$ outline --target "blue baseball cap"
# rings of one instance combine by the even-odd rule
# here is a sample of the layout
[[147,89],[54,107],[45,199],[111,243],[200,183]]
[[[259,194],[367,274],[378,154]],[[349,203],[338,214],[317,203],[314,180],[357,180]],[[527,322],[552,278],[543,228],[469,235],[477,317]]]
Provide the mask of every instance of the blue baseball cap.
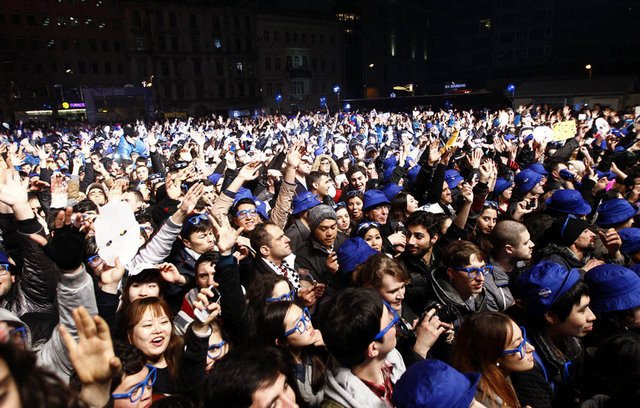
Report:
[[604,201],[598,208],[598,217],[595,223],[600,226],[607,226],[627,221],[636,215],[638,208],[631,204],[627,200],[620,198]]
[[640,228],[626,228],[617,232],[622,240],[622,244],[621,249],[624,253],[631,254],[640,251]]
[[532,164],[525,169],[527,169],[531,170],[539,174],[544,176],[548,176],[549,172],[547,171],[542,163],[534,163]]
[[441,361],[433,359],[426,359],[411,365],[395,384],[392,399],[394,406],[398,408],[468,408],[475,397],[477,386],[481,376],[479,373],[462,373]]
[[596,312],[606,312],[628,310],[640,306],[640,277],[633,271],[620,265],[610,264],[604,264],[595,267],[588,271],[585,276],[585,281],[588,285],[590,289],[590,308]]
[[292,215],[296,215],[302,212],[310,209],[318,205],[323,204],[312,192],[306,191],[301,194],[294,197],[293,200],[293,208]]
[[453,169],[450,169],[445,171],[445,180],[447,183],[450,189],[453,189],[457,187],[460,183],[464,181],[464,178],[460,176],[459,172]]
[[534,188],[542,179],[544,176],[530,169],[524,169],[516,175],[514,180],[517,187],[520,195],[524,195]]
[[563,189],[555,191],[545,202],[547,209],[557,212],[569,214],[587,215],[592,211],[591,207],[584,199],[579,191],[571,189]]
[[518,282],[525,305],[526,314],[532,317],[540,317],[552,307],[559,297],[573,287],[580,279],[580,272],[576,269],[567,270],[565,267],[554,262],[544,261],[524,271],[522,275],[518,278]]
[[362,238],[358,237],[354,237],[347,240],[341,245],[337,252],[338,264],[343,272],[349,274],[353,272],[359,264],[364,263],[370,256],[381,252],[374,249]]
[[512,186],[514,183],[507,180],[503,178],[497,178],[493,191],[493,194],[498,195],[502,194],[505,190]]
[[389,205],[390,202],[382,191],[378,190],[369,190],[364,193],[363,211],[366,211],[382,205]]

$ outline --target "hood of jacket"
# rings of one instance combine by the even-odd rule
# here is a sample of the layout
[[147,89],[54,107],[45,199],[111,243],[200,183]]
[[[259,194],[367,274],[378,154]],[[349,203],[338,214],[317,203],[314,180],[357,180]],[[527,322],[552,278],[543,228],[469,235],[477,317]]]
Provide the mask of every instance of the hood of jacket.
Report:
[[31,333],[29,327],[12,312],[4,308],[0,308],[0,321],[4,322],[16,329],[21,327],[25,327],[26,338],[25,341],[26,349],[31,349],[32,346],[31,341]]
[[544,260],[554,261],[553,258],[555,256],[563,259],[565,263],[569,265],[569,269],[573,268],[577,268],[579,269],[585,265],[585,261],[589,259],[589,255],[586,255],[583,260],[578,259],[567,247],[559,245],[554,243],[551,243],[546,246],[540,249],[538,253],[538,262]]
[[[356,376],[352,373],[350,369],[343,367],[333,358],[331,358],[327,368],[327,378],[324,390],[326,396],[346,407],[355,408],[388,408],[390,405],[381,400]],[[394,385],[406,369],[400,353],[394,348],[387,356],[387,361],[392,364],[391,380]]]

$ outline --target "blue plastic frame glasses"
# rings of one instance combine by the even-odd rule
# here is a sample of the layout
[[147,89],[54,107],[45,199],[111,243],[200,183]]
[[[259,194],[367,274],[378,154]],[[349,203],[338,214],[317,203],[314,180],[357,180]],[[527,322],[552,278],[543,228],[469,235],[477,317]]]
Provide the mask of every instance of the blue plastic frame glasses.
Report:
[[95,267],[99,266],[103,261],[99,254],[97,254],[88,258],[87,257],[87,262],[88,262],[90,266]]
[[[222,342],[213,344],[208,347],[208,349],[207,353],[208,357],[215,360],[221,357],[223,350],[222,346],[223,347],[226,343],[225,339]],[[211,350],[215,350],[212,353]]]
[[371,222],[366,222],[359,225],[356,233],[360,233],[362,230],[370,228],[377,228],[379,231],[381,227],[379,223],[375,221],[369,221]]
[[295,296],[295,290],[291,290],[291,291],[278,297],[271,297],[266,299],[266,302],[269,303],[277,301],[293,301]]
[[146,387],[151,388],[155,383],[157,375],[157,371],[156,367],[149,365],[145,366],[149,368],[149,372],[145,380],[139,383],[134,387],[127,393],[123,394],[112,394],[113,399],[120,399],[129,398],[132,403],[137,401],[141,398],[144,393]]
[[258,214],[257,208],[252,208],[252,209],[240,211],[237,212],[236,215],[239,219],[243,219],[247,217],[248,216],[257,216]]
[[194,224],[192,225],[197,225],[202,221],[209,221],[209,217],[206,214],[202,213],[204,214],[199,214],[194,216],[189,219],[189,223]]
[[9,263],[0,263],[0,276],[5,276],[9,271]]
[[373,340],[376,341],[380,340],[399,320],[399,317],[397,313],[387,302],[383,300],[383,303],[390,313],[394,316],[392,320],[389,324],[388,326],[387,326],[375,336]]
[[22,344],[25,342],[26,336],[26,330],[25,326],[22,326],[12,330],[9,332],[11,341],[14,344]]
[[506,355],[519,353],[522,360],[525,356],[526,356],[528,340],[526,336],[526,331],[524,327],[523,326],[519,326],[522,331],[523,340],[517,348],[503,351],[503,355]]
[[481,268],[473,267],[469,268],[459,267],[452,267],[453,270],[466,272],[468,275],[469,279],[474,279],[480,274],[486,276],[490,275],[493,271],[493,267],[491,265],[487,265]]
[[302,316],[296,321],[294,328],[289,330],[284,333],[285,336],[288,336],[292,334],[297,331],[298,333],[302,334],[306,331],[307,327],[307,323],[311,323],[310,317],[310,313],[307,307],[304,307]]

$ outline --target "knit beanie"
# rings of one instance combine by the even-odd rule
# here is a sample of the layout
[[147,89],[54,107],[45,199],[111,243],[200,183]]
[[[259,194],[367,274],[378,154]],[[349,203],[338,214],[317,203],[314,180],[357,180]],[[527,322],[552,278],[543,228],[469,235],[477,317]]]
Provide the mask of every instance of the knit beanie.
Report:
[[555,221],[553,230],[556,232],[558,243],[564,246],[571,246],[576,241],[583,231],[591,226],[587,221],[571,216],[564,218],[560,218]]
[[310,209],[308,213],[307,218],[311,232],[315,231],[315,230],[324,220],[328,219],[332,219],[337,221],[337,217],[335,212],[330,206],[323,204],[314,207]]

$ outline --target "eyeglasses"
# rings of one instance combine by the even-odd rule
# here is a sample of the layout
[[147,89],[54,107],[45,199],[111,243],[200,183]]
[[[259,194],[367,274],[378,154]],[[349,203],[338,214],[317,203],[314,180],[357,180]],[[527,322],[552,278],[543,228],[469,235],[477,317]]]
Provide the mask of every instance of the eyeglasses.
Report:
[[298,333],[302,334],[306,331],[307,327],[307,323],[311,323],[309,310],[305,306],[302,316],[296,322],[293,328],[285,332],[283,335],[288,336],[292,334],[297,331]]
[[336,211],[341,207],[347,208],[346,207],[346,203],[342,202],[337,203],[334,205],[333,206],[333,210]]
[[18,344],[22,344],[25,342],[26,338],[26,329],[24,325],[20,327],[10,331],[9,333],[10,335],[10,339],[11,343],[16,345]]
[[156,367],[149,365],[145,366],[149,368],[149,372],[145,380],[139,383],[132,389],[128,393],[124,394],[112,394],[113,399],[120,399],[129,398],[131,402],[137,402],[141,398],[145,391],[145,387],[149,388],[153,387],[156,380],[157,372]]
[[208,221],[209,219],[209,217],[205,214],[198,214],[198,215],[191,217],[188,222],[194,225],[198,225],[201,221]]
[[97,254],[93,256],[88,258],[87,261],[91,267],[96,267],[100,265],[103,261],[99,254]]
[[488,265],[480,268],[474,267],[469,268],[459,267],[453,267],[452,269],[456,270],[457,271],[463,271],[467,273],[469,278],[470,279],[474,279],[480,275],[481,274],[485,276],[487,276],[491,274],[494,268],[490,265]]
[[186,168],[189,164],[190,163],[185,161],[181,161],[173,164],[172,167],[173,170],[180,170]]
[[363,196],[364,193],[362,191],[358,190],[353,190],[346,193],[347,197],[359,196]]
[[7,263],[1,263],[0,266],[0,276],[4,276],[8,273],[9,269],[9,264]]
[[492,208],[497,209],[499,208],[499,204],[497,202],[493,201],[485,201],[483,205],[483,207],[487,208],[488,207]]
[[236,215],[239,219],[243,219],[247,217],[248,216],[257,216],[258,213],[256,208],[254,208],[252,209],[240,211],[237,212]]
[[221,357],[223,351],[223,347],[226,343],[225,339],[222,342],[213,344],[208,347],[208,349],[207,353],[208,357],[215,360]]
[[153,226],[140,226],[140,230],[142,230],[148,233],[152,232],[153,230]]
[[380,229],[380,224],[377,222],[374,221],[370,222],[366,222],[359,225],[357,230],[357,234],[358,234],[363,230],[371,228],[375,228]]
[[523,326],[519,326],[522,331],[523,340],[522,341],[517,348],[503,351],[503,355],[506,355],[519,353],[521,358],[521,359],[525,358],[527,352],[527,348],[528,340],[526,336],[526,331],[524,327]]
[[269,303],[277,301],[293,301],[295,296],[295,292],[296,291],[292,290],[291,291],[278,297],[271,297],[266,299],[266,302]]
[[373,341],[376,341],[381,339],[399,320],[397,313],[387,302],[383,300],[383,303],[389,312],[391,314],[394,316],[392,320],[389,324],[388,326],[387,326],[374,337]]

